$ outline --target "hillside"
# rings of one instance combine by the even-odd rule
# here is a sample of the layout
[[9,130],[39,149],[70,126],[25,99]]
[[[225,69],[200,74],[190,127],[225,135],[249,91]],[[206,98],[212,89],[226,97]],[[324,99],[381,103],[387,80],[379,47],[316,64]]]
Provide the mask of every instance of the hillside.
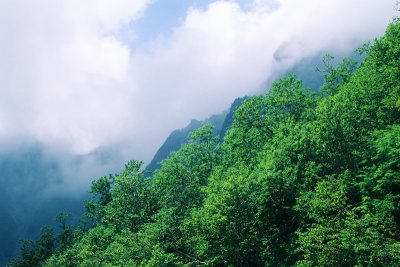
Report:
[[151,161],[146,167],[146,170],[152,172],[159,169],[161,161],[165,159],[173,152],[177,151],[184,144],[188,142],[191,133],[202,126],[208,123],[212,124],[214,128],[214,133],[219,134],[225,124],[224,122],[227,114],[224,111],[223,113],[216,115],[210,117],[203,121],[193,120],[183,129],[174,130],[167,138],[161,147],[160,147]]
[[91,189],[92,200],[86,203],[86,212],[81,225],[74,228],[66,222],[67,216],[59,216],[60,230],[56,233],[50,228],[44,228],[41,237],[34,243],[22,247],[21,256],[9,266],[288,266],[400,266],[400,27],[400,19],[395,19],[388,27],[385,36],[358,50],[366,56],[361,63],[347,57],[335,67],[329,64],[332,57],[324,56],[324,83],[317,92],[305,87],[295,75],[289,74],[273,83],[269,91],[264,94],[247,98],[235,111],[232,122],[223,139],[215,135],[212,125],[206,124],[194,131],[187,142],[166,158],[152,176],[145,177],[141,161],[129,161],[121,174],[101,178],[93,182]]
[[146,167],[146,171],[148,171],[151,173],[160,168],[161,162],[169,156],[173,152],[177,151],[182,145],[187,143],[190,138],[190,134],[194,131],[206,124],[211,124],[213,127],[213,131],[214,135],[220,136],[222,140],[227,130],[231,125],[233,121],[233,115],[235,111],[247,97],[242,97],[234,100],[229,110],[212,116],[208,118],[203,121],[193,120],[183,129],[174,130],[167,138],[161,147],[160,147],[151,161]]

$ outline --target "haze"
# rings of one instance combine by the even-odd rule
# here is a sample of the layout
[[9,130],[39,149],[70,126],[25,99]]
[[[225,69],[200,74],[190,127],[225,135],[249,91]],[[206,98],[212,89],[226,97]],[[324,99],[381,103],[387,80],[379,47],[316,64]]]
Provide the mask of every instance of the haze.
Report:
[[[39,157],[45,170],[49,164],[56,167],[54,177],[38,175],[16,181],[17,175],[8,169],[0,173],[4,194],[11,207],[8,212],[13,219],[27,207],[24,203],[30,201],[29,197],[79,194],[85,192],[93,179],[120,170],[125,162],[130,159],[149,161],[171,131],[183,127],[193,119],[202,119],[227,109],[236,97],[266,92],[271,77],[292,67],[302,60],[328,52],[332,54],[348,54],[366,41],[382,35],[387,25],[396,13],[393,0],[327,0],[323,1],[313,0],[294,1],[286,0],[197,1],[193,0],[102,0],[39,0],[35,1],[3,0],[0,4],[0,142],[2,166],[10,158],[25,159],[28,151],[40,149]],[[30,185],[46,177],[39,188]],[[30,218],[14,220],[24,223]],[[18,196],[29,196],[21,202]]]

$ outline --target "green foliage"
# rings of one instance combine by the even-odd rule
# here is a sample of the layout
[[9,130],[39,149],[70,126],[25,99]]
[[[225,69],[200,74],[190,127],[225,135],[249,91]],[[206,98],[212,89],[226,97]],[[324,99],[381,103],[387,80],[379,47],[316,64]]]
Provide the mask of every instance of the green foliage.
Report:
[[98,220],[104,217],[104,209],[107,204],[111,201],[111,189],[114,182],[114,178],[111,174],[109,177],[103,177],[97,180],[93,181],[91,187],[90,192],[93,196],[93,199],[85,203],[85,206],[87,218],[92,219]]
[[20,258],[13,261],[8,265],[11,267],[22,267],[39,266],[45,262],[52,254],[54,252],[55,244],[53,228],[45,226],[41,229],[41,233],[39,239],[35,242],[28,240],[22,240],[20,243]]
[[262,150],[264,146],[273,136],[276,128],[283,124],[289,119],[296,121],[303,120],[308,121],[312,115],[311,111],[316,105],[318,100],[317,95],[309,89],[302,88],[302,82],[296,79],[295,75],[290,75],[274,83],[267,94],[247,99],[236,111],[233,124],[225,136],[223,146],[225,162],[226,165],[234,165],[238,162],[242,162],[250,166],[256,166],[260,159],[259,154]]
[[257,241],[252,230],[250,221],[256,211],[255,206],[251,206],[252,202],[252,194],[256,189],[254,181],[248,177],[249,174],[245,167],[241,166],[237,168],[231,168],[226,171],[219,170],[211,177],[210,186],[205,189],[207,196],[202,207],[193,211],[190,218],[184,222],[183,229],[188,237],[188,244],[193,248],[195,253],[201,259],[205,258],[207,264],[212,265],[255,265],[260,264],[256,257],[251,260],[251,255],[257,254],[258,246],[261,245],[260,240]]
[[204,197],[204,195],[199,189],[207,184],[207,180],[214,166],[217,162],[217,151],[219,139],[213,135],[213,130],[211,125],[205,125],[197,130],[193,133],[188,144],[182,146],[180,150],[174,153],[162,163],[162,167],[154,176],[153,189],[157,196],[157,200],[160,207],[171,208],[176,208],[179,213],[185,212],[186,210],[199,205]]
[[142,163],[135,161],[131,161],[125,166],[125,170],[121,174],[114,177],[114,182],[113,187],[110,192],[111,194],[111,199],[104,208],[104,216],[101,221],[107,224],[115,226],[118,229],[129,229],[133,231],[136,231],[140,225],[149,220],[149,219],[153,212],[153,200],[150,194],[150,180],[144,178],[143,171],[140,170]]
[[400,266],[400,61],[400,20],[395,20],[388,27],[386,35],[360,51],[366,53],[365,61],[359,65],[347,58],[337,66],[331,66],[332,56],[325,56],[324,84],[319,95],[304,87],[294,75],[289,75],[274,83],[268,93],[247,99],[235,112],[233,122],[222,141],[213,134],[212,126],[205,125],[194,132],[188,142],[162,162],[161,167],[150,177],[145,177],[140,162],[131,160],[120,174],[101,178],[92,184],[91,191],[93,198],[87,204],[86,218],[93,219],[93,227],[87,230],[84,226],[75,231],[66,223],[67,214],[58,215],[60,230],[55,237],[50,228],[45,228],[37,242],[24,242],[21,248],[21,258],[13,262],[11,266],[261,266]]
[[132,233],[127,230],[120,232],[115,231],[112,227],[98,226],[91,229],[75,244],[61,254],[55,254],[48,260],[44,266],[134,266],[131,257],[131,248],[133,240]]
[[[323,56],[323,63],[324,65],[322,70],[317,69],[324,74],[324,83],[319,90],[325,95],[334,95],[339,91],[339,87],[343,85],[349,81],[358,66],[357,61],[352,58],[344,58],[336,67],[331,64],[334,59],[333,55],[327,54]],[[359,49],[359,53],[362,53],[368,49],[366,44],[361,48]]]

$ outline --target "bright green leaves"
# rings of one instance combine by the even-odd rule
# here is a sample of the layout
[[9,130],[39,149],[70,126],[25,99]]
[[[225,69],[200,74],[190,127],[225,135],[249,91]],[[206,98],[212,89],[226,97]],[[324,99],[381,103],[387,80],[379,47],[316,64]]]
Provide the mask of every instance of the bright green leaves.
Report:
[[185,221],[183,228],[188,238],[188,245],[193,248],[196,255],[201,259],[206,259],[207,264],[214,265],[251,265],[256,266],[260,264],[260,260],[258,256],[261,243],[259,239],[257,241],[253,227],[255,220],[256,209],[254,197],[257,191],[257,186],[254,179],[249,178],[249,173],[244,166],[237,166],[237,168],[231,168],[225,171],[221,169],[217,170],[210,178],[210,184],[206,189],[207,196],[202,207],[193,211],[190,219]]
[[133,240],[131,231],[125,230],[117,233],[112,227],[98,226],[91,229],[75,244],[62,254],[58,255],[54,255],[47,261],[45,266],[127,266],[135,266],[131,257],[132,253],[132,249],[131,249]]
[[350,203],[349,204],[350,193],[352,193],[350,182],[352,180],[348,173],[338,176],[334,175],[325,177],[318,182],[314,190],[310,191],[302,192],[297,201],[296,210],[301,213],[303,218],[312,223],[337,218],[342,218],[346,216]]
[[366,170],[362,176],[364,179],[363,186],[363,190],[370,195],[382,199],[388,194],[400,194],[400,125],[395,125],[386,130],[374,132],[372,135],[372,139],[369,143],[370,145],[370,149],[366,151],[369,155],[368,160],[363,164],[370,165],[366,166]]
[[373,132],[369,144],[369,150],[365,151],[367,155],[362,167],[362,171],[360,175],[361,181],[361,191],[363,194],[363,202],[360,210],[365,214],[365,218],[372,224],[379,228],[380,233],[384,234],[388,240],[393,239],[399,242],[400,240],[400,164],[400,125],[394,125],[386,130]]
[[229,166],[242,162],[248,165],[253,165],[257,163],[258,159],[258,154],[264,144],[272,135],[272,125],[269,125],[267,121],[264,120],[264,98],[261,96],[248,98],[235,112],[233,124],[225,136],[223,145],[222,145],[224,165]]
[[288,121],[292,121],[297,122],[301,119],[307,121],[313,117],[312,110],[318,103],[318,96],[309,89],[302,87],[302,82],[296,79],[295,75],[290,75],[272,84],[271,91],[263,96],[254,97],[248,99],[236,110],[233,124],[224,139],[223,147],[225,164],[230,165],[236,162],[242,162],[249,166],[255,166],[260,158],[258,154],[261,152],[265,144],[269,142],[275,133],[276,129]]
[[86,214],[89,219],[93,219],[100,220],[104,215],[104,209],[109,202],[110,202],[112,198],[111,191],[112,186],[114,182],[114,178],[111,174],[109,177],[103,177],[97,180],[93,180],[90,192],[92,195],[92,200],[86,201],[85,206]]
[[[331,56],[325,57],[325,82],[319,95],[303,87],[301,81],[291,74],[274,83],[268,93],[247,99],[235,112],[234,120],[223,141],[213,135],[212,127],[208,124],[194,132],[188,142],[162,162],[161,168],[146,179],[141,168],[141,162],[131,161],[120,174],[99,179],[92,184],[93,200],[87,203],[88,214],[96,219],[95,227],[87,231],[77,231],[61,250],[47,261],[46,266],[306,266],[400,266],[400,108],[400,23],[396,20],[389,26],[385,36],[366,49],[366,59],[359,67],[352,59],[346,59],[336,67],[330,66]],[[50,230],[44,232],[38,243],[26,243],[21,261],[35,258],[44,261],[61,239],[52,237]],[[67,226],[62,223],[59,238]]]
[[359,256],[355,251],[357,246],[360,245],[357,240],[363,228],[358,224],[362,221],[354,213],[353,208],[358,204],[357,191],[354,180],[348,171],[340,175],[333,175],[322,178],[316,185],[314,189],[302,192],[299,197],[295,208],[301,219],[301,226],[297,229],[296,251],[301,259],[296,263],[300,266],[355,266]]
[[94,196],[94,200],[87,202],[86,207],[89,214],[92,214],[103,223],[108,224],[119,229],[129,229],[133,230],[137,229],[140,225],[149,220],[154,208],[154,204],[150,192],[150,181],[145,178],[141,169],[142,162],[134,161],[129,161],[124,170],[121,174],[115,176],[105,177],[93,182],[91,192]]
[[339,87],[350,81],[350,79],[356,70],[358,66],[357,61],[352,58],[344,58],[336,67],[331,64],[334,59],[333,55],[327,54],[323,58],[323,65],[324,63],[323,69],[317,69],[324,74],[324,83],[320,89],[321,93],[325,96],[334,95],[339,91]]
[[367,214],[360,218],[357,211],[350,211],[346,217],[341,219],[337,217],[323,220],[317,223],[312,224],[298,232],[297,246],[296,251],[299,255],[301,259],[297,262],[297,266],[397,266],[400,261],[399,252],[399,242],[382,233],[382,229],[377,221]]
[[329,173],[337,173],[338,170],[342,171],[347,168],[354,169],[357,159],[354,152],[366,149],[366,139],[370,131],[377,129],[383,129],[389,125],[399,122],[400,114],[396,104],[400,96],[400,79],[400,67],[398,63],[400,58],[400,28],[398,24],[392,24],[388,27],[387,34],[381,39],[376,41],[367,54],[366,59],[355,73],[349,78],[347,83],[341,85],[336,94],[324,99],[317,109],[317,119],[314,123],[315,133],[315,146],[320,162],[330,168]]
[[111,191],[112,198],[105,208],[105,214],[102,221],[106,223],[114,226],[118,229],[129,229],[133,231],[137,230],[140,225],[148,221],[152,215],[154,202],[150,194],[150,181],[144,177],[143,173],[140,169],[142,162],[130,161],[126,166],[124,171],[119,175],[115,176],[114,181],[114,186]]
[[171,154],[170,157],[163,161],[161,169],[155,173],[153,186],[156,193],[158,201],[161,207],[174,207],[183,210],[199,205],[204,195],[199,189],[207,184],[207,180],[217,159],[217,148],[219,140],[212,134],[212,125],[205,125],[197,130],[193,133],[188,144],[182,146],[180,150]]
[[297,121],[301,119],[305,111],[314,107],[317,99],[316,94],[311,91],[311,89],[305,88],[302,87],[302,81],[298,80],[295,75],[290,75],[278,81],[273,83],[269,93],[265,97],[265,118],[273,123],[279,123],[286,118],[290,117]]
[[318,182],[313,190],[302,192],[296,204],[296,209],[302,219],[302,226],[298,229],[297,251],[302,259],[299,263],[309,266],[393,266],[398,265],[400,258],[398,252],[400,237],[399,229],[400,223],[399,195],[400,145],[400,130],[397,124],[386,130],[373,132],[368,143],[368,147],[360,157],[364,159],[360,163],[357,176],[347,171],[340,175],[326,176]]
[[204,188],[206,197],[201,208],[193,210],[191,218],[184,221],[183,229],[188,247],[192,247],[196,256],[210,265],[255,266],[269,265],[273,266],[290,264],[294,262],[293,253],[293,242],[297,225],[296,212],[292,209],[296,202],[297,189],[301,183],[301,171],[308,154],[307,126],[304,128],[295,122],[293,118],[289,118],[274,128],[274,134],[269,140],[265,141],[257,157],[259,163],[253,167],[246,166],[243,162],[236,162],[235,166],[227,168],[223,165],[216,168],[210,177],[208,186]]

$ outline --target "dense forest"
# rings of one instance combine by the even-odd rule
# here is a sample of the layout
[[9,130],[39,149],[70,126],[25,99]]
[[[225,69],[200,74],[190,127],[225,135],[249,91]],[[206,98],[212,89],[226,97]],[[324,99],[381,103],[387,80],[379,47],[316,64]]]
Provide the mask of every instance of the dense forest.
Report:
[[400,266],[400,19],[395,19],[388,27],[384,36],[360,48],[358,52],[365,55],[361,63],[348,57],[334,66],[330,55],[323,58],[324,65],[320,70],[324,76],[324,83],[318,92],[303,87],[302,82],[293,75],[288,75],[273,83],[269,91],[262,95],[247,98],[236,110],[232,123],[223,138],[214,135],[212,125],[206,124],[192,133],[189,141],[163,161],[159,169],[151,173],[145,172],[140,161],[130,161],[120,174],[101,178],[93,182],[91,188],[92,199],[85,204],[86,211],[79,226],[69,225],[67,213],[56,216],[61,229],[43,228],[39,240],[22,242],[20,257],[12,262],[10,266],[282,266]]

